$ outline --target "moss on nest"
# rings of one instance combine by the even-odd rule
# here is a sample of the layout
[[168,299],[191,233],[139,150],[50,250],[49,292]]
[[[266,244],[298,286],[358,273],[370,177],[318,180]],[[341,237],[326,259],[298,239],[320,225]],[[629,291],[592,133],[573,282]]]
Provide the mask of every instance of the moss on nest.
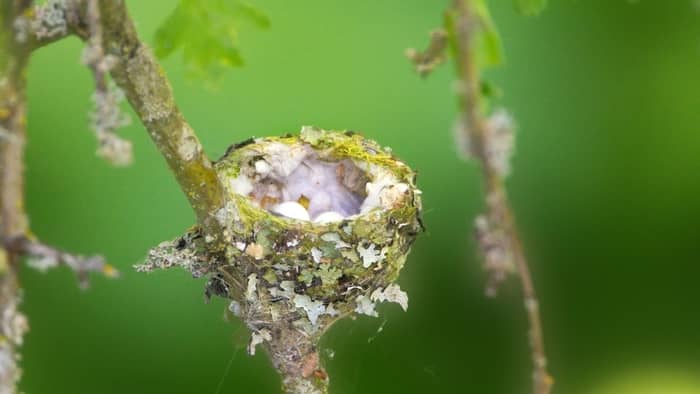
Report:
[[[348,132],[329,132],[306,126],[298,136],[273,137],[258,139],[244,146],[230,150],[215,166],[223,184],[228,186],[230,178],[238,176],[242,167],[266,157],[266,147],[275,141],[290,145],[304,144],[313,148],[324,161],[352,159],[358,167],[366,169],[366,174],[371,181],[380,169],[387,170],[408,187],[393,209],[375,209],[367,213],[338,222],[322,224],[279,217],[253,203],[248,198],[229,189],[229,198],[234,202],[230,216],[237,223],[226,223],[231,230],[231,241],[226,255],[235,263],[221,268],[239,283],[246,282],[251,274],[256,274],[257,302],[271,303],[269,309],[279,309],[278,313],[270,313],[271,317],[286,315],[290,311],[298,312],[300,319],[308,319],[294,304],[294,296],[286,297],[279,284],[291,281],[294,285],[294,294],[305,295],[327,307],[331,306],[341,315],[352,313],[357,307],[355,301],[358,296],[370,296],[375,289],[384,288],[395,281],[404,263],[410,247],[420,229],[420,193],[415,186],[415,174],[410,168],[376,143],[357,134]],[[337,317],[332,314],[322,314],[319,321],[328,324]],[[372,170],[370,164],[381,168]]]

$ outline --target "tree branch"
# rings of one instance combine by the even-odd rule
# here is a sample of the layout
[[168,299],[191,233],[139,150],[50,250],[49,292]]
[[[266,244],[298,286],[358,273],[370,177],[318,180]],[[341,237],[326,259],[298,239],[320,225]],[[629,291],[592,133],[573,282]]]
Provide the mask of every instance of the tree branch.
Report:
[[[490,241],[496,239],[496,242],[480,242],[488,270],[490,262],[489,256],[496,250],[501,260],[511,258],[521,282],[525,308],[530,326],[530,343],[534,368],[534,394],[546,394],[550,392],[553,381],[547,370],[543,335],[538,301],[530,272],[504,184],[504,178],[507,173],[507,162],[512,142],[512,126],[505,124],[497,113],[486,119],[481,103],[480,90],[481,82],[476,57],[476,49],[474,43],[474,34],[479,27],[480,21],[475,12],[474,2],[470,0],[455,0],[454,7],[458,16],[456,27],[457,51],[457,65],[460,81],[460,104],[464,126],[458,131],[465,134],[464,139],[468,141],[471,152],[481,163],[486,192],[487,210],[486,217],[477,218],[477,231],[480,235],[480,241],[484,240],[485,231],[491,231]],[[503,265],[490,261],[498,266],[495,270],[497,274]],[[493,230],[501,233],[494,236]]]
[[149,48],[139,40],[133,23],[128,14],[123,0],[99,0],[99,12],[102,31],[102,46],[106,55],[114,57],[115,61],[110,72],[116,83],[125,93],[128,100],[149,132],[150,136],[165,158],[194,210],[199,223],[211,237],[220,238],[221,226],[215,215],[224,205],[224,192],[216,174],[195,133],[176,105],[171,87],[163,71]]
[[[24,235],[27,229],[27,222],[23,205],[23,152],[25,140],[26,106],[25,73],[30,51],[17,38],[15,21],[29,10],[30,1],[22,0],[0,1],[0,239]],[[15,394],[15,384],[21,373],[17,363],[18,356],[16,348],[22,344],[23,333],[27,330],[26,318],[17,310],[21,300],[17,278],[18,255],[0,244],[0,394]]]
[[[171,86],[149,47],[140,41],[133,22],[128,13],[124,0],[53,0],[38,9],[26,23],[27,47],[34,50],[73,34],[87,42],[88,52],[85,61],[92,71],[96,84],[97,96],[108,91],[105,75],[108,70],[116,84],[123,92],[171,169],[195,212],[198,222],[212,239],[219,239],[222,232],[221,225],[215,216],[225,205],[224,193],[210,160],[205,153],[197,136],[176,105]],[[99,141],[123,153],[126,149],[123,141],[113,144],[115,136],[110,132],[116,127],[96,127]],[[65,24],[56,26],[55,18],[46,16],[60,14]],[[123,163],[124,155],[116,154],[117,163]],[[113,152],[109,150],[101,155],[110,156]]]
[[111,265],[107,263],[101,255],[83,256],[69,253],[48,245],[44,244],[33,238],[28,236],[21,236],[6,240],[6,248],[14,253],[28,258],[28,264],[34,268],[43,271],[62,265],[66,266],[75,272],[82,288],[88,287],[89,283],[88,281],[90,273],[100,273],[108,277],[113,278],[119,276],[118,271]]

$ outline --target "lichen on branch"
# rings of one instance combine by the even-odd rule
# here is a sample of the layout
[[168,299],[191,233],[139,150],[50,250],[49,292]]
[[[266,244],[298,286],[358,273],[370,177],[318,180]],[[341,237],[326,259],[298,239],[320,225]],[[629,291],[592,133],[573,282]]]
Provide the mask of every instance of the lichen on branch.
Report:
[[84,256],[70,253],[42,243],[32,236],[20,236],[8,239],[5,242],[7,249],[26,258],[28,265],[38,271],[43,272],[57,267],[63,265],[72,270],[76,275],[82,288],[88,287],[89,283],[89,274],[94,273],[101,274],[109,278],[115,278],[119,276],[119,272],[112,265],[108,264],[103,256],[99,255]]
[[90,115],[91,125],[96,134],[98,142],[97,154],[115,165],[120,166],[130,165],[133,159],[131,142],[123,139],[116,134],[116,129],[129,124],[130,118],[120,110],[120,103],[124,96],[122,91],[113,84],[108,83],[107,74],[112,68],[116,62],[116,57],[104,53],[102,27],[98,0],[88,0],[86,13],[89,35],[87,44],[83,52],[82,62],[91,69],[95,83],[95,92],[92,97],[94,105],[93,111]]

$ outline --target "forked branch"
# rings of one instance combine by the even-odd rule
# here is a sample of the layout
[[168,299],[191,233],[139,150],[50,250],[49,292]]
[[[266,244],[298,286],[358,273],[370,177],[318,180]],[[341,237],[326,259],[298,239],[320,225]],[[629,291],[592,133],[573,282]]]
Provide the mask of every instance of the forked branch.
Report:
[[[67,36],[76,35],[88,43],[86,63],[91,69],[96,82],[97,94],[109,92],[105,76],[108,70],[115,83],[123,92],[171,169],[195,212],[198,222],[214,239],[221,233],[216,215],[224,205],[223,189],[197,136],[176,105],[171,86],[149,47],[140,41],[133,22],[128,13],[124,0],[65,0],[58,2],[49,1],[48,5],[58,3],[54,12],[63,15],[59,27],[42,29],[37,34],[37,27],[54,25],[53,18],[46,21],[47,11],[34,13],[27,23],[28,29],[27,46],[33,50]],[[114,142],[110,135],[113,126],[107,125],[97,137]],[[123,151],[124,145],[111,145]],[[117,161],[124,157],[117,155]]]
[[119,163],[129,161],[128,146],[111,132],[121,122],[105,74],[110,71],[116,83],[123,90],[172,170],[191,204],[204,231],[216,240],[221,233],[216,215],[223,205],[223,192],[212,166],[193,131],[176,106],[170,86],[149,48],[139,41],[123,0],[49,0],[41,6],[33,6],[32,0],[9,0],[0,2],[0,394],[14,394],[20,375],[17,349],[27,328],[26,318],[17,310],[21,300],[17,274],[20,256],[28,256],[40,267],[47,268],[60,264],[67,265],[77,273],[83,284],[89,272],[98,271],[111,277],[117,272],[99,256],[83,257],[64,252],[35,241],[30,235],[24,210],[23,150],[26,137],[26,67],[32,51],[74,34],[89,43],[84,62],[92,69],[96,85],[96,127],[103,155]]

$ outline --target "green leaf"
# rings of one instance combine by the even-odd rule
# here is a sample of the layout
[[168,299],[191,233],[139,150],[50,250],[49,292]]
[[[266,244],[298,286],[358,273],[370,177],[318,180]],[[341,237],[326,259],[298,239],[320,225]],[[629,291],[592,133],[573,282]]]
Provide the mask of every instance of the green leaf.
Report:
[[532,16],[540,14],[547,5],[547,0],[514,0],[514,5],[516,10],[520,13],[527,16]]
[[485,80],[481,80],[480,87],[480,91],[482,96],[486,99],[496,99],[501,97],[503,93],[501,89],[490,81]]
[[250,4],[246,2],[239,2],[237,5],[237,10],[241,17],[249,20],[256,24],[259,28],[264,29],[268,29],[271,24],[270,20],[265,14],[255,7]]
[[480,67],[490,67],[502,64],[504,59],[501,40],[500,36],[486,4],[483,0],[474,1],[474,11],[479,18],[480,26],[479,32],[476,37],[477,43],[476,43],[478,52],[477,55]]
[[182,48],[184,61],[189,75],[213,82],[219,79],[225,70],[242,66],[244,62],[239,49],[238,40],[241,23],[250,22],[255,26],[264,29],[269,28],[270,22],[267,16],[249,3],[237,0],[180,0],[176,8],[156,31],[154,47],[155,53],[159,58],[165,58]]
[[187,27],[189,23],[186,13],[182,6],[178,6],[167,18],[156,32],[155,35],[155,43],[154,48],[156,56],[160,58],[165,58],[184,44],[185,39],[184,37],[187,33]]
[[[474,30],[473,38],[477,63],[480,68],[496,66],[502,64],[504,59],[501,40],[498,32],[488,9],[483,0],[478,0],[473,3],[473,11],[477,19],[478,24],[478,28]],[[457,9],[450,9],[445,12],[443,27],[448,33],[451,53],[456,57],[458,50],[458,43],[456,27],[459,16]]]

